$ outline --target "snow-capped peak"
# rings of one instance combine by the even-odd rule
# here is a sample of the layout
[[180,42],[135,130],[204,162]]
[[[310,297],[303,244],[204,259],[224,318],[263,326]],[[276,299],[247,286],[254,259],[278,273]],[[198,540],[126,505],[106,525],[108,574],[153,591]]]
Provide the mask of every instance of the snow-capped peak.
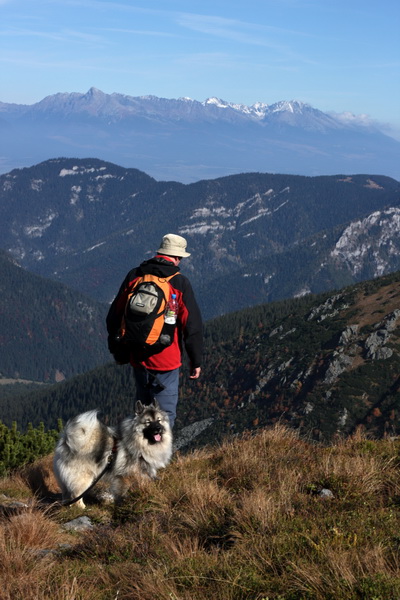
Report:
[[258,102],[250,106],[240,103],[231,103],[216,97],[211,97],[201,104],[206,107],[209,106],[214,106],[221,109],[230,109],[234,111],[245,115],[259,118],[263,118],[268,110],[268,105],[264,103]]
[[204,104],[205,106],[209,105],[213,105],[218,107],[219,108],[227,108],[232,106],[227,102],[216,97],[212,97],[205,100]]
[[281,101],[270,106],[270,112],[280,112],[301,113],[306,108],[310,108],[310,105],[304,103],[300,101],[292,100],[290,101]]

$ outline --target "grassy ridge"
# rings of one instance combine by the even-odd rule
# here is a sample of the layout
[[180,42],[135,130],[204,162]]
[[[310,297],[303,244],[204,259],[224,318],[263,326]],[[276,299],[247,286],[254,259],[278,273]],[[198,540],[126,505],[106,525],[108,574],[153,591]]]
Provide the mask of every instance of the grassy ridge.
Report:
[[[86,533],[67,534],[61,527],[63,523],[80,514],[78,508],[42,510],[36,502],[29,508],[2,520],[0,528],[2,599],[7,600],[172,600],[203,600],[207,598],[222,600],[386,600],[400,597],[400,517],[399,440],[371,441],[358,432],[350,438],[325,447],[303,440],[290,430],[279,425],[185,455],[177,455],[158,481],[141,488],[134,485],[124,503],[115,508],[92,504],[86,511],[95,527]],[[0,493],[30,501],[40,478],[42,494],[56,491],[49,457],[15,478],[1,480]],[[331,498],[319,494],[323,488],[331,490]],[[48,553],[66,543],[67,549]]]

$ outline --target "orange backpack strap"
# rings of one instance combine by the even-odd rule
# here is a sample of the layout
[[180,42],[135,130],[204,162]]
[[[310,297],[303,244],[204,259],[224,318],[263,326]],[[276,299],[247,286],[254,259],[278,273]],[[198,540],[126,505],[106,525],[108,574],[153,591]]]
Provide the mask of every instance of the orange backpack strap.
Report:
[[152,345],[158,341],[160,337],[164,324],[164,319],[158,317],[162,317],[165,311],[167,302],[170,300],[171,294],[171,287],[169,281],[173,275],[166,278],[160,278],[156,276],[152,275],[145,275],[143,280],[153,282],[161,288],[164,294],[164,297],[161,304],[157,317],[154,322],[154,324],[146,340],[146,344]]
[[[156,316],[155,315],[154,323],[145,341],[146,344],[153,345],[159,340],[164,323],[164,319],[160,318],[165,312],[167,302],[170,300],[171,294],[171,287],[169,280],[176,274],[166,277],[160,277],[150,274],[145,274],[137,279],[134,283],[128,294],[126,305],[128,307],[132,296],[134,295],[137,287],[143,283],[153,283],[163,291],[163,297]],[[125,314],[123,315],[121,326],[121,336],[125,336],[126,328]]]

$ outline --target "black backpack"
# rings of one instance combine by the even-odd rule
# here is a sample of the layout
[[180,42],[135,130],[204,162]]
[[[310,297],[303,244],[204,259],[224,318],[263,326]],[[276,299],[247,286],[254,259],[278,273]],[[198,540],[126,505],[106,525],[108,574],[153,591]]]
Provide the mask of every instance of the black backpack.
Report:
[[160,277],[150,274],[146,274],[135,280],[129,292],[119,332],[117,338],[117,349],[113,354],[118,362],[129,362],[131,355],[138,361],[144,360],[151,356],[160,352],[173,343],[176,324],[166,323],[164,317],[167,304],[171,297],[171,286],[168,281],[175,275],[167,277]]

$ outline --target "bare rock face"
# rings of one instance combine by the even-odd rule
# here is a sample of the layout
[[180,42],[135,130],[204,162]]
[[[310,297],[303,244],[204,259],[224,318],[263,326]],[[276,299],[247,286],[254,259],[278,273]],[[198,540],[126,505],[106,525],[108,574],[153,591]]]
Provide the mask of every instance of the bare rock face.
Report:
[[347,354],[336,352],[335,351],[333,359],[330,363],[328,367],[325,375],[324,384],[330,385],[336,381],[340,375],[342,373],[348,369],[352,365],[353,361],[353,357],[347,355]]
[[391,333],[397,328],[397,322],[400,317],[400,310],[397,309],[391,313],[381,322],[376,325],[376,331],[370,334],[365,341],[366,357],[375,360],[380,360],[390,358],[393,354],[393,350],[385,345],[391,337]]
[[390,335],[388,331],[384,329],[381,329],[368,336],[368,337],[365,341],[366,354],[367,358],[373,359],[374,360],[378,358],[378,352],[390,338]]
[[355,324],[353,325],[349,325],[342,333],[340,337],[338,345],[341,346],[346,346],[352,342],[356,337],[358,333],[359,329],[359,325]]

